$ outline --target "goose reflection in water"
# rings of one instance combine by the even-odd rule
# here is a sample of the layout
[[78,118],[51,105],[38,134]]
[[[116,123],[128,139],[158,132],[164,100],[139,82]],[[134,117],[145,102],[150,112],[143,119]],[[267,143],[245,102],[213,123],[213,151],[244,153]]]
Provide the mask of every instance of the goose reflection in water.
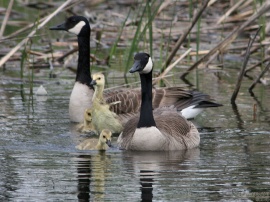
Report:
[[[132,151],[128,151],[123,153],[123,160],[130,160],[129,164],[125,163],[126,169],[130,170],[134,170],[134,173],[138,175],[140,181],[141,201],[152,201],[155,197],[154,192],[162,188],[160,179],[165,179],[169,176],[162,176],[169,172],[173,172],[173,171],[177,172],[180,170],[187,170],[191,167],[181,164],[185,161],[189,161],[193,159],[198,159],[200,154],[199,148],[195,148],[193,149],[187,150],[160,152],[144,152],[142,151],[138,152]],[[178,178],[182,176],[180,176],[173,176]]]
[[106,169],[111,166],[110,165],[111,163],[110,158],[104,151],[100,151],[97,153],[95,153],[91,155],[79,155],[77,159],[78,184],[77,189],[78,187],[78,193],[77,195],[78,201],[82,202],[91,201],[102,201],[104,200],[105,192],[105,180],[107,176]]
[[[112,199],[111,197],[127,198],[138,199],[139,196],[142,201],[151,201],[158,198],[160,193],[163,193],[172,187],[179,187],[176,183],[182,178],[179,175],[179,170],[185,170],[194,169],[194,167],[191,168],[188,162],[199,158],[200,150],[197,148],[193,149],[180,151],[160,152],[147,152],[123,151],[121,152],[122,160],[117,159],[117,162],[112,162],[116,160],[114,157],[115,153],[91,151],[91,154],[87,155],[79,155],[76,160],[78,176],[78,192],[77,197],[79,201],[103,201],[109,198],[116,201],[119,200],[116,198]],[[178,198],[180,192],[184,193],[185,189],[181,190],[177,190]],[[170,180],[175,177],[175,181]],[[185,196],[181,196],[184,201]],[[113,193],[111,187],[114,187]],[[117,189],[115,186],[117,183]],[[114,150],[119,154],[118,151]]]

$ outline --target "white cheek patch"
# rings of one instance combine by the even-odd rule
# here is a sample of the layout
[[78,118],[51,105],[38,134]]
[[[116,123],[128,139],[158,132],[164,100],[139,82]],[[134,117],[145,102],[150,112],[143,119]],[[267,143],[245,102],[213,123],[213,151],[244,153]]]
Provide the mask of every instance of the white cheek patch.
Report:
[[149,71],[150,73],[153,67],[153,63],[151,57],[149,57],[148,62],[144,68],[140,73],[145,74],[149,73]]
[[68,30],[68,32],[73,33],[77,35],[79,34],[82,28],[86,23],[83,21],[81,21],[77,24],[75,24],[77,25],[72,28]]

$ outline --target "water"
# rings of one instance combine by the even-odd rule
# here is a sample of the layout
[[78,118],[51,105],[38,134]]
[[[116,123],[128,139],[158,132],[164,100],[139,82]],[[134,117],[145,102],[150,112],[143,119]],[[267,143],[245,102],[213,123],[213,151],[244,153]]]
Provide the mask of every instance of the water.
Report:
[[[67,71],[62,72],[56,79],[47,79],[48,75],[46,70],[35,78],[34,92],[42,82],[48,92],[48,97],[29,96],[29,83],[19,81],[13,71],[8,69],[1,74],[0,107],[0,201],[146,201],[270,201],[270,144],[269,107],[268,102],[270,93],[268,87],[257,86],[255,90],[256,100],[245,91],[249,85],[249,81],[244,82],[237,100],[237,109],[233,109],[229,102],[230,96],[234,86],[233,82],[237,75],[237,70],[228,70],[229,77],[223,74],[220,80],[215,79],[212,73],[200,71],[200,79],[198,87],[221,102],[225,106],[215,109],[208,109],[198,116],[194,122],[200,128],[201,136],[201,142],[200,147],[189,151],[167,152],[140,152],[120,151],[116,147],[106,152],[88,151],[79,151],[74,148],[86,136],[76,133],[75,125],[70,123],[68,117],[68,102],[74,75]],[[257,105],[257,112],[253,112],[253,105]],[[116,145],[116,136],[113,141]],[[177,76],[173,79],[177,82]],[[191,77],[191,81],[197,80]]]

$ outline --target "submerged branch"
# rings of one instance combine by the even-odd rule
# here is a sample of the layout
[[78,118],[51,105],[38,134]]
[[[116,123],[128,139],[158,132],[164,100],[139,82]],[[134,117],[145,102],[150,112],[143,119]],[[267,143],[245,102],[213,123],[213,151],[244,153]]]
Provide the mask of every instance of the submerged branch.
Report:
[[249,88],[250,89],[248,89],[251,94],[252,94],[252,91],[255,86],[260,80],[269,69],[270,67],[270,61],[265,68],[258,77],[252,84]]
[[250,39],[246,52],[242,68],[241,69],[240,73],[238,77],[237,83],[235,87],[235,89],[232,95],[231,99],[231,103],[235,104],[235,101],[238,94],[239,90],[240,89],[242,80],[245,73],[245,71],[250,55],[250,51],[253,43],[261,28],[259,28],[256,33],[254,37],[251,39]]

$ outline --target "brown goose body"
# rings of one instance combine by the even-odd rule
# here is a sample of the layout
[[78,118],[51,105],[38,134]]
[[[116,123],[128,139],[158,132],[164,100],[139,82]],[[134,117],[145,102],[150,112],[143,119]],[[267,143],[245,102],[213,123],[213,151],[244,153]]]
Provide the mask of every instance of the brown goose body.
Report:
[[200,142],[200,136],[198,131],[194,125],[178,113],[174,107],[167,108],[165,107],[159,108],[153,111],[153,105],[152,98],[153,94],[152,87],[152,76],[153,64],[150,55],[146,53],[137,53],[134,58],[135,61],[129,73],[139,72],[141,83],[141,101],[140,114],[130,119],[126,124],[123,131],[118,138],[118,143],[120,148],[128,150],[155,151],[161,151],[190,149],[198,146]]
[[154,117],[156,125],[145,129],[136,129],[139,121],[139,114],[129,120],[125,126],[124,130],[120,135],[118,139],[118,143],[121,149],[130,150],[153,151],[160,151],[181,150],[194,148],[198,146],[200,142],[200,136],[198,131],[192,122],[186,120],[183,116],[179,115],[175,109],[169,110],[165,108],[163,109],[158,109],[153,112]]
[[[213,107],[217,107],[222,106],[222,104],[216,103],[215,100],[208,95],[198,91],[194,90],[187,90],[182,87],[166,87],[162,88],[152,88],[152,106],[154,110],[161,107],[166,107],[171,106],[175,107],[178,112],[188,119],[192,119],[196,117],[203,109]],[[120,100],[120,104],[110,106],[110,109],[118,115],[122,123],[125,123],[135,114],[139,113],[141,105],[141,91],[139,87],[134,89],[122,89],[106,92],[106,90],[104,94],[104,98],[107,103],[112,103]]]
[[[63,30],[77,35],[77,38],[79,50],[78,66],[76,76],[76,81],[70,97],[69,108],[69,114],[71,122],[83,122],[83,114],[86,108],[91,108],[94,91],[90,84],[92,80],[90,69],[90,39],[91,29],[88,20],[82,16],[71,16],[64,23],[50,28],[52,30]],[[174,87],[170,88],[153,89],[153,108],[156,108],[164,106],[169,106],[173,105],[180,111],[187,107],[197,108],[216,107],[221,106],[220,104],[216,103],[207,95],[200,93],[195,93],[192,91],[187,91],[182,88]],[[123,90],[110,91],[103,96],[107,104],[113,103],[117,101],[122,102],[118,105],[116,105],[109,107],[112,111],[119,115],[123,123],[135,114],[139,112],[140,106],[140,99],[141,95],[139,89],[121,89]],[[195,113],[191,115],[190,112],[186,112],[189,117],[184,116],[187,118],[194,118],[199,112]],[[207,105],[202,105],[199,103],[207,103]],[[201,99],[198,104],[198,98]]]

